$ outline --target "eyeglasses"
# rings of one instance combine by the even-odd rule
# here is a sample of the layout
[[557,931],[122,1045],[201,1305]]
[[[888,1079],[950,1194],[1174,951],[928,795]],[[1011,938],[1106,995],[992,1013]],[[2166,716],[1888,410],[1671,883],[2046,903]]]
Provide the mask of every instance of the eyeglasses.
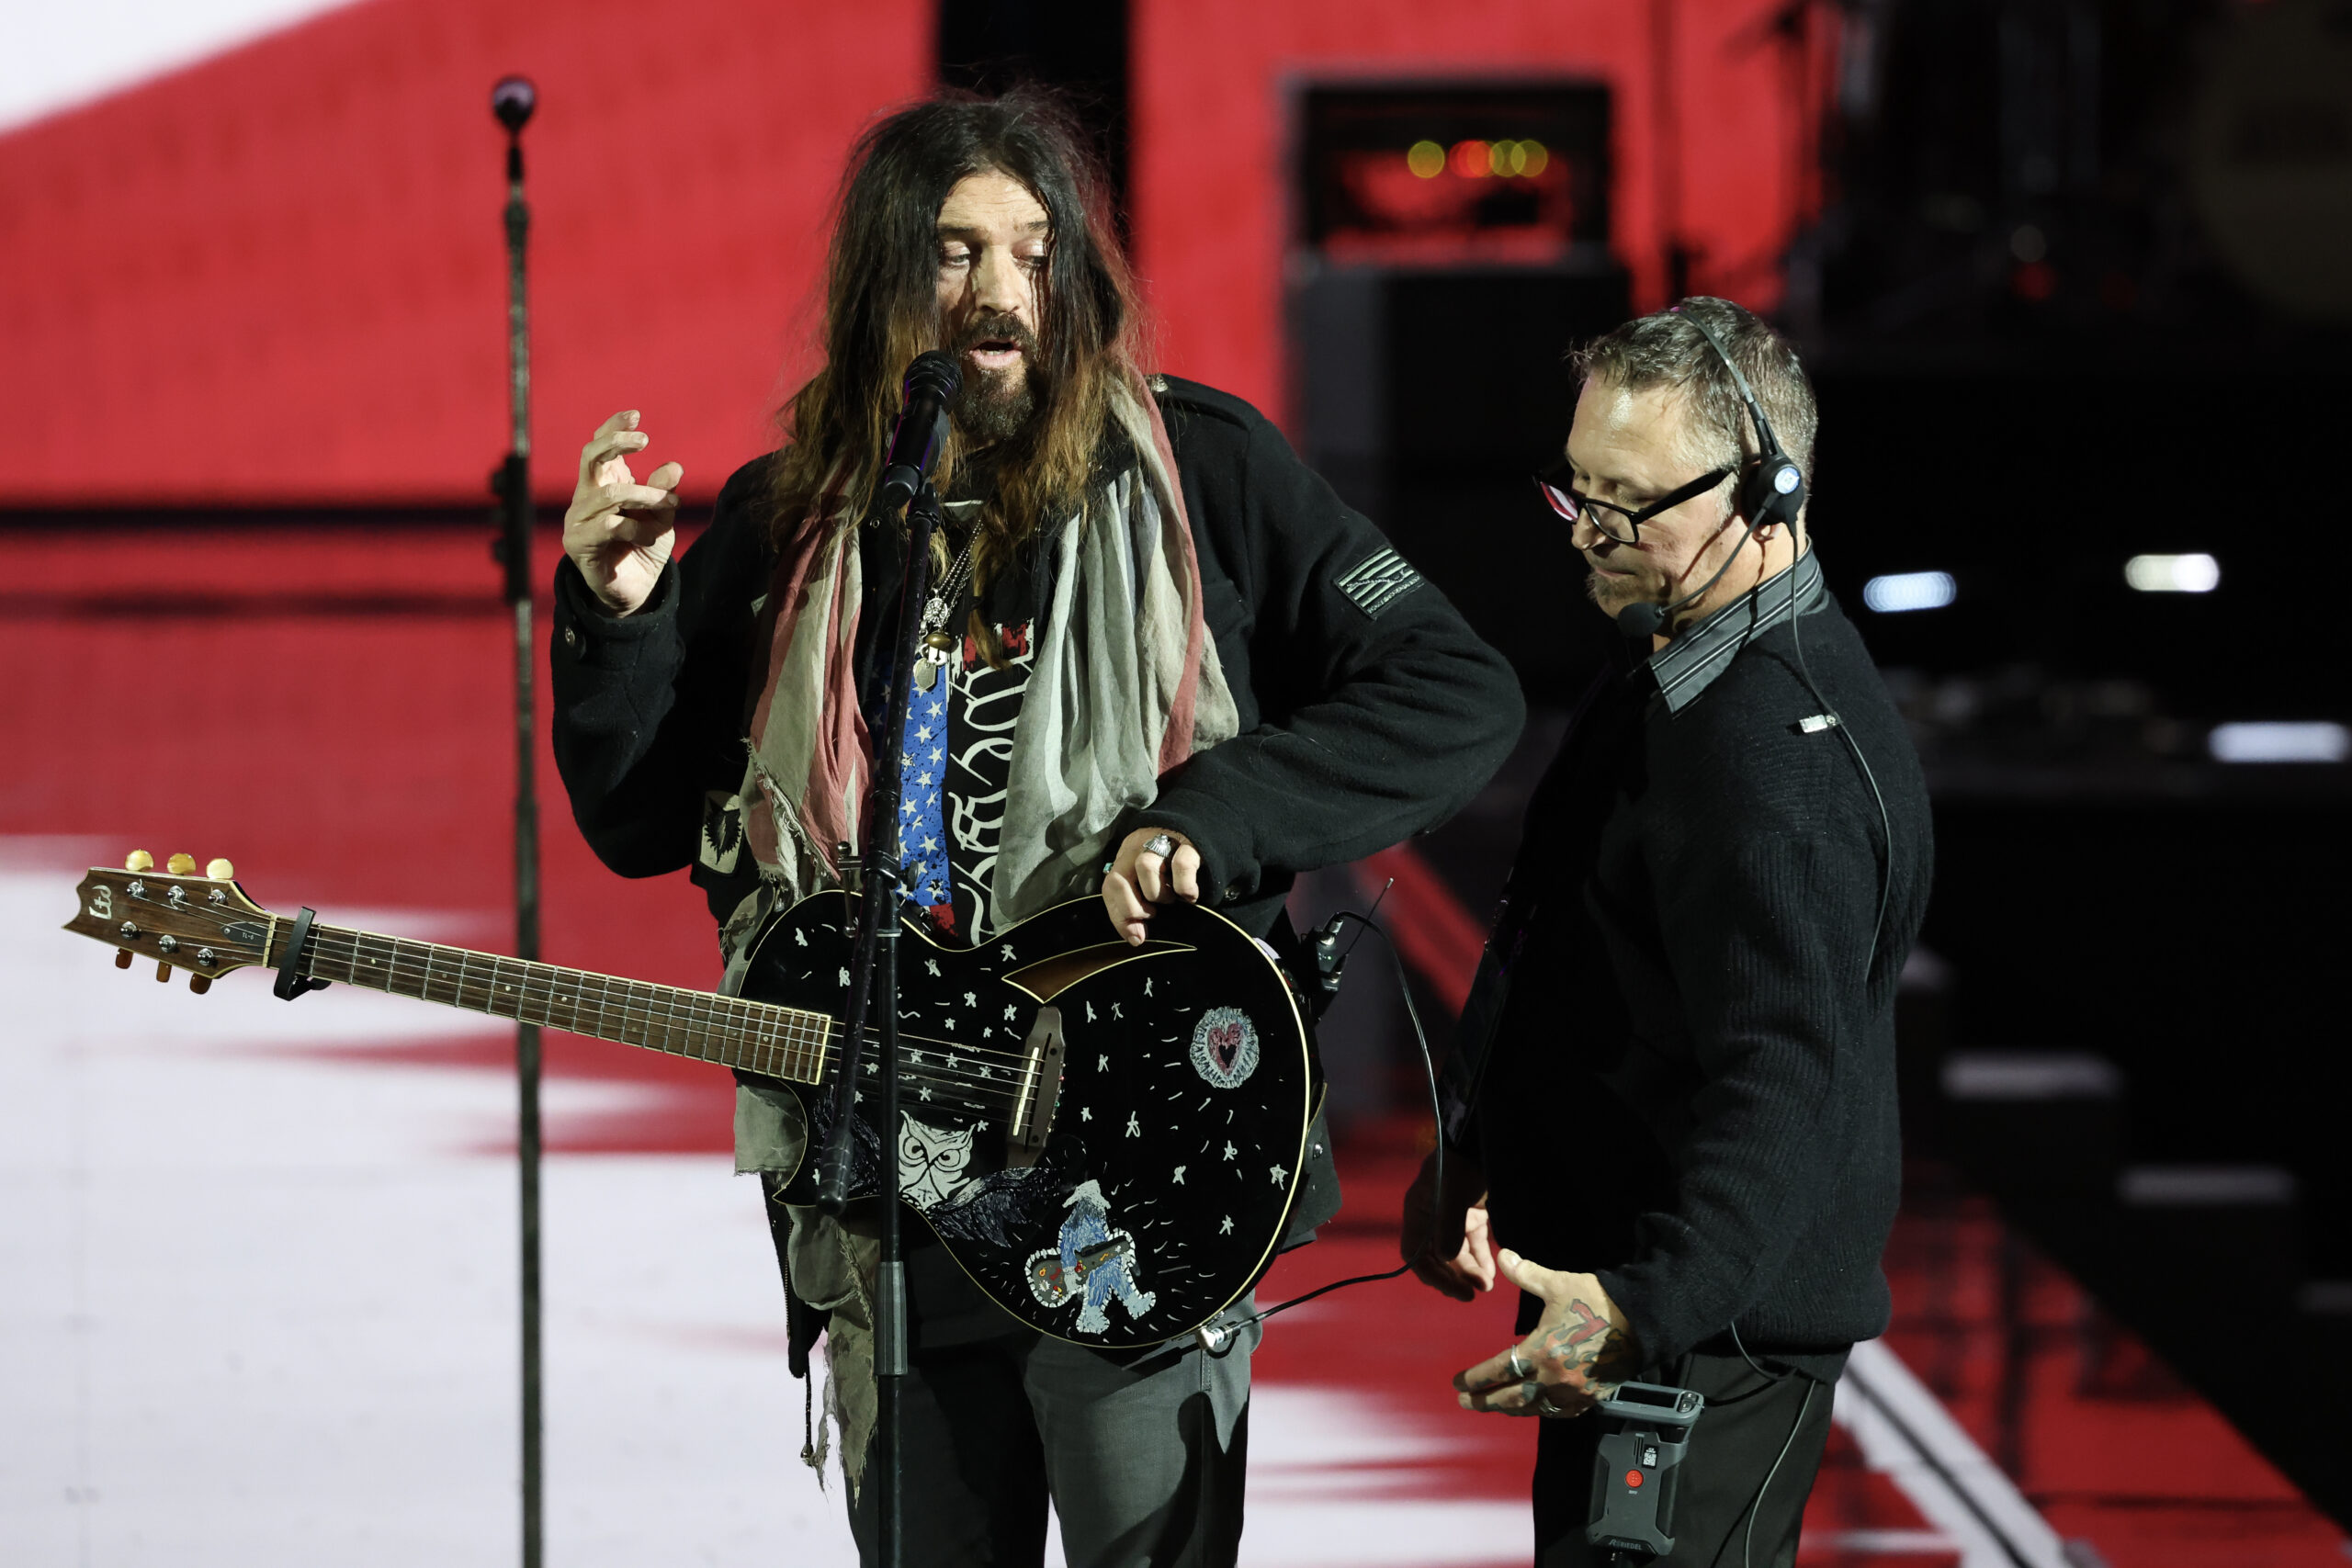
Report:
[[1583,496],[1566,483],[1571,466],[1563,462],[1532,480],[1550,511],[1571,524],[1585,520],[1605,536],[1622,544],[1637,544],[1641,525],[1681,503],[1715,488],[1736,470],[1730,467],[1720,468],[1692,480],[1644,507],[1634,510]]

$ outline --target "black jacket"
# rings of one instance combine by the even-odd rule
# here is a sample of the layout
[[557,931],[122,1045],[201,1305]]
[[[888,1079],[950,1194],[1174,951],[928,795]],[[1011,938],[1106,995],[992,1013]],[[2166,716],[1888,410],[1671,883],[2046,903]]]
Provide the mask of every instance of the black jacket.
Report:
[[[1156,379],[1199,558],[1205,619],[1238,710],[1239,733],[1163,780],[1157,803],[1134,824],[1176,828],[1200,849],[1204,897],[1255,934],[1272,931],[1295,873],[1358,858],[1433,826],[1464,806],[1504,760],[1524,717],[1514,675],[1438,592],[1396,563],[1383,570],[1387,540],[1298,459],[1274,427],[1246,402],[1194,383]],[[604,615],[569,560],[558,567],[553,637],[554,750],[581,831],[607,866],[627,876],[654,875],[690,866],[722,919],[750,888],[749,874],[723,876],[698,863],[707,801],[734,793],[743,777],[748,692],[754,670],[752,604],[771,580],[760,460],[744,467],[723,488],[711,528],[662,578],[645,607],[625,619]],[[1302,1194],[1302,1213],[1328,1206]]]
[[[1757,636],[1687,708],[1671,714],[1645,669],[1608,671],[1597,682],[1532,806],[1497,944],[1512,953],[1510,988],[1479,1100],[1478,1134],[1499,1241],[1546,1267],[1597,1272],[1660,1374],[1691,1348],[1728,1352],[1735,1322],[1746,1348],[1831,1377],[1850,1343],[1883,1331],[1889,1297],[1878,1263],[1900,1194],[1893,1017],[1897,983],[1925,908],[1932,857],[1928,801],[1905,729],[1852,626],[1830,602],[1802,619],[1803,650],[1819,697],[1800,678],[1787,623]],[[1870,764],[1868,780],[1837,731],[1804,722],[1831,708]],[[1885,923],[1871,942],[1884,877]]]

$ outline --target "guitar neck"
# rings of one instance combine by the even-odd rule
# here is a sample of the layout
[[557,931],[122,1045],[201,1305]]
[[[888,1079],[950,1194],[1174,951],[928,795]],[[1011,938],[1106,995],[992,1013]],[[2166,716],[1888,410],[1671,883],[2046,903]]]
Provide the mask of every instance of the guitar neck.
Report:
[[[345,928],[314,923],[301,974],[560,1030],[803,1084],[820,1083],[838,1028],[829,1015]],[[279,965],[291,939],[292,920],[274,917],[266,944],[268,964]]]

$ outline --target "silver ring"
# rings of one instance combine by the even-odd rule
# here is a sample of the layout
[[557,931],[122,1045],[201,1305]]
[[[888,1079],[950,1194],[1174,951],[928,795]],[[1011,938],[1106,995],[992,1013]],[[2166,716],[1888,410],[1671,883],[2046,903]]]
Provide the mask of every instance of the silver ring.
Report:
[[1525,1362],[1521,1355],[1519,1347],[1515,1343],[1509,1351],[1509,1367],[1513,1377],[1523,1380],[1530,1379],[1532,1369]]
[[1178,842],[1172,834],[1164,831],[1155,835],[1144,845],[1141,852],[1159,856],[1164,861],[1171,858]]
[[1557,1407],[1551,1401],[1551,1391],[1549,1387],[1542,1387],[1532,1403],[1533,1407],[1540,1416],[1550,1418],[1561,1418],[1572,1414]]

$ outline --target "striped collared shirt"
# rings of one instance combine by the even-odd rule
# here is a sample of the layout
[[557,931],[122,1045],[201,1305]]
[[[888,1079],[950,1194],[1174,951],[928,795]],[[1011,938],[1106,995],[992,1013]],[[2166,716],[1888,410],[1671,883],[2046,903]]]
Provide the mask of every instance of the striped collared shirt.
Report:
[[1678,713],[1694,701],[1729,665],[1747,641],[1790,620],[1792,601],[1800,614],[1812,615],[1828,601],[1816,553],[1809,549],[1791,569],[1772,578],[1680,633],[1646,660],[1670,713]]

